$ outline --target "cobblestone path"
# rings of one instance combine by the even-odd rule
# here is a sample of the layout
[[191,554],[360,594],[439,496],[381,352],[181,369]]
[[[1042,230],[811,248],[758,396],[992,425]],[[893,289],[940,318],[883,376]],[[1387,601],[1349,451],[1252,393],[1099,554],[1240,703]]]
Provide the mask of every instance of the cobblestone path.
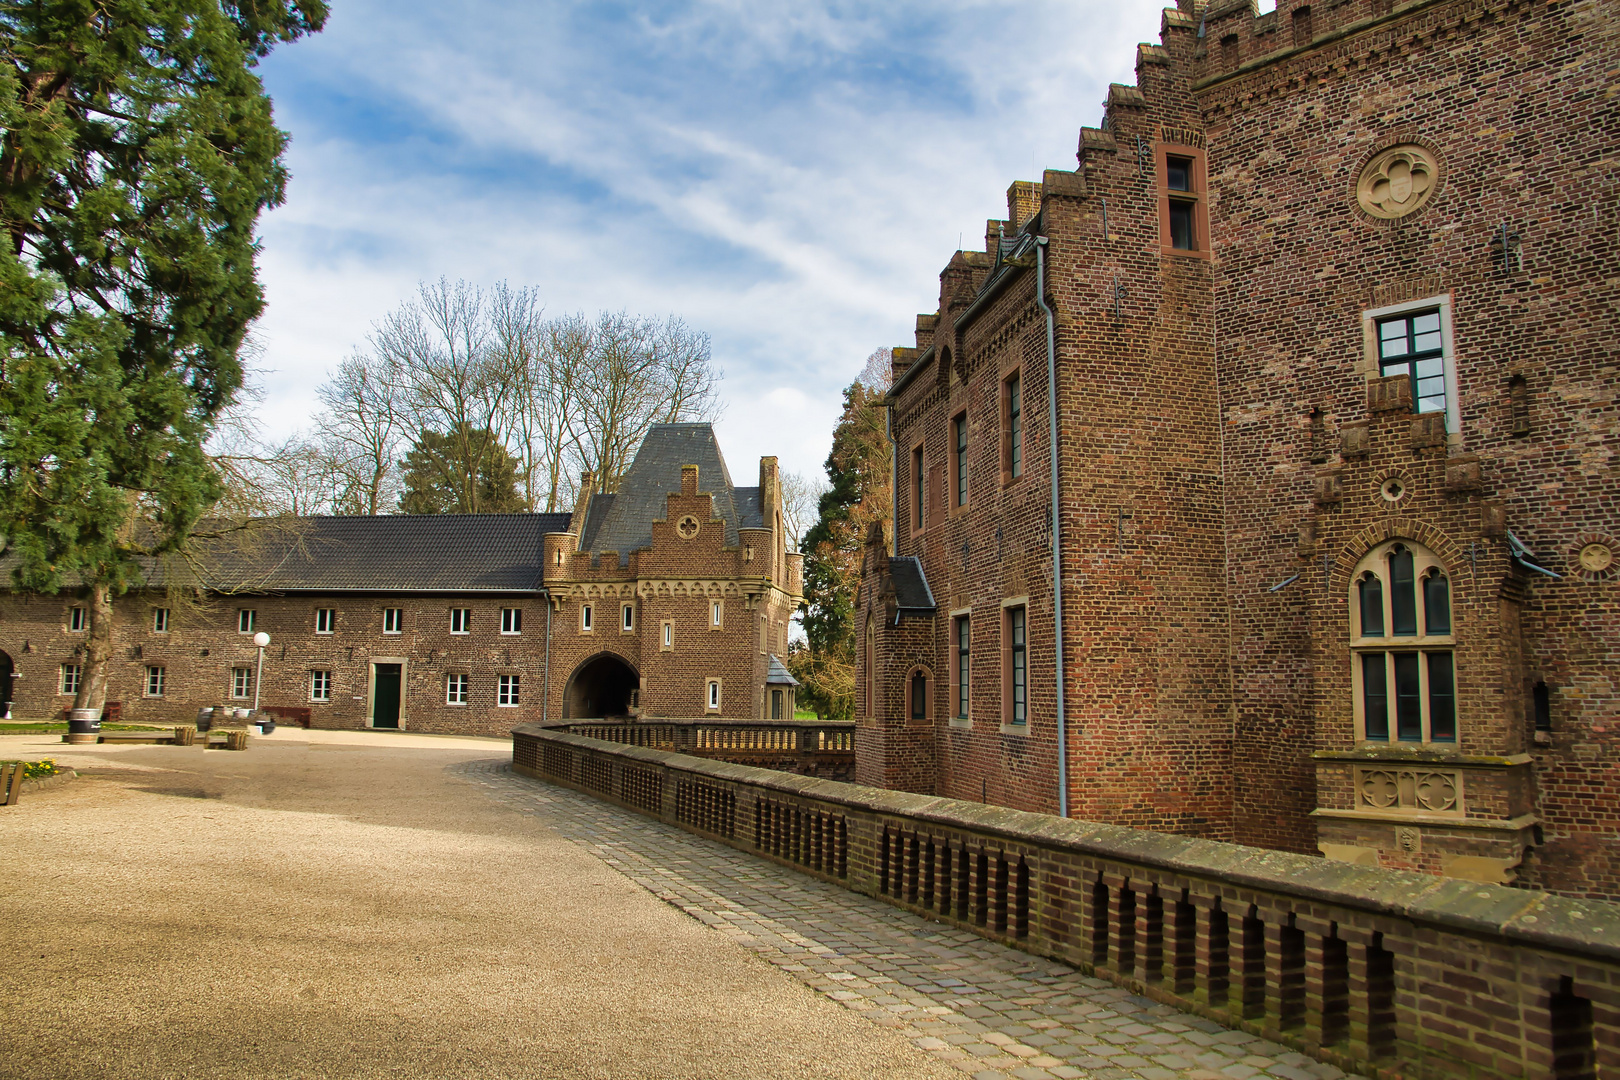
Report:
[[1277,1044],[1152,1001],[1058,963],[1005,947],[949,925],[934,922],[580,793],[515,774],[505,760],[485,760],[450,767],[514,810],[532,814],[633,881],[825,995],[904,1036],[980,1080],[1066,1078],[1105,1080],[1334,1080],[1348,1074]]

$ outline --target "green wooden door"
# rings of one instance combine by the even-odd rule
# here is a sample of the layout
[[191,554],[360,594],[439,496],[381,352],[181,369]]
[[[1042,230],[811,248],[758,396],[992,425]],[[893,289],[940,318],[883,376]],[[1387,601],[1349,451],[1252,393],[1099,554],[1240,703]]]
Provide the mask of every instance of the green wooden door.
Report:
[[373,665],[374,674],[373,695],[373,715],[372,726],[376,728],[398,728],[400,715],[402,664],[377,663]]

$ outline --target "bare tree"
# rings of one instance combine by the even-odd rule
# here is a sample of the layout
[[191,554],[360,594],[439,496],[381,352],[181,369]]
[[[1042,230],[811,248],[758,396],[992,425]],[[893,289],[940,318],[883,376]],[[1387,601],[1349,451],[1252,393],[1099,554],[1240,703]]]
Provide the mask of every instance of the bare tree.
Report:
[[335,373],[316,392],[327,409],[317,420],[317,434],[334,476],[333,510],[349,514],[379,514],[392,506],[398,494],[397,463],[405,430],[388,364],[378,355],[355,354],[342,362]]
[[445,453],[426,452],[442,481],[466,512],[477,512],[480,506],[480,477],[502,442],[500,431],[514,394],[514,382],[505,367],[506,357],[490,346],[492,335],[488,299],[480,289],[465,282],[441,281],[419,287],[418,297],[384,319],[372,334],[372,346],[386,363],[397,407],[413,437],[429,431],[445,436]]
[[718,373],[712,367],[710,340],[673,315],[662,322],[626,314],[603,312],[593,324],[575,411],[570,426],[582,467],[594,473],[605,490],[614,490],[651,424],[716,419],[720,411],[717,393]]
[[820,499],[831,488],[826,479],[820,476],[807,477],[798,472],[784,471],[779,475],[783,518],[790,550],[800,550],[800,544],[805,532],[818,517]]

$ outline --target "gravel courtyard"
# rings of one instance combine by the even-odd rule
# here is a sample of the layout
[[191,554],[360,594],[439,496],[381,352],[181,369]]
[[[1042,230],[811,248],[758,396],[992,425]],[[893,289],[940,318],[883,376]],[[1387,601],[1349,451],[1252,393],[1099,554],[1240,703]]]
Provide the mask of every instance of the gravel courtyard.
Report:
[[0,1077],[961,1077],[961,1071],[825,996],[642,888],[543,823],[488,796],[455,767],[509,756],[507,744],[491,740],[282,730],[240,753],[169,747],[69,747],[50,737],[4,736],[0,756],[54,757],[84,774],[0,810]]

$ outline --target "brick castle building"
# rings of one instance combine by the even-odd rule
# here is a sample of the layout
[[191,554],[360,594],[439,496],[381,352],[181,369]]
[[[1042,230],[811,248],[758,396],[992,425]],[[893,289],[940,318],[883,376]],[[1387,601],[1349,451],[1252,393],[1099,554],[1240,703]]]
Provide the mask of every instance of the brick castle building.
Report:
[[[775,457],[761,459],[758,487],[734,487],[709,424],[666,424],[653,426],[615,493],[602,494],[587,473],[574,513],[308,518],[211,562],[214,591],[199,608],[176,607],[156,588],[117,600],[108,696],[128,720],[189,721],[199,706],[251,706],[256,688],[262,705],[326,728],[395,728],[457,734],[504,734],[517,723],[548,719],[633,715],[791,719],[791,689],[767,684],[775,655],[785,651],[789,620],[801,601],[802,557],[787,550]],[[10,686],[13,715],[49,717],[69,706],[82,668],[86,608],[71,596],[0,595],[0,687]],[[257,632],[270,634],[258,688]]]
[[1529,4],[1516,0],[1280,0],[1276,11],[1188,1],[1163,13],[1160,44],[1138,47],[1135,86],[1113,86],[1101,128],[1081,130],[1078,168],[1010,187],[1007,219],[988,222],[984,252],[957,252],[942,272],[938,311],[918,317],[915,347],[894,350],[895,528],[869,541],[860,600],[858,779],[870,784],[1380,865],[1620,898],[1620,617],[1616,311],[1620,309],[1620,118],[1613,96],[1620,18],[1615,2]]

